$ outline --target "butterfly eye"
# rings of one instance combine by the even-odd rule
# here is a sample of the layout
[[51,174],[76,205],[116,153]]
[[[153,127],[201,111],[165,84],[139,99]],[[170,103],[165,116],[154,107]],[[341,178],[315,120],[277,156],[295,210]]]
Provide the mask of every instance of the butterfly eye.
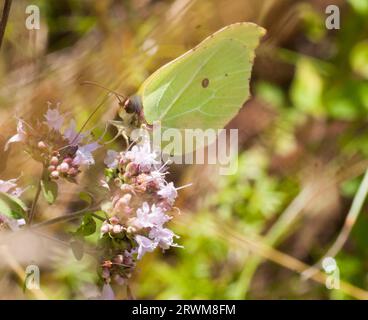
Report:
[[141,103],[138,97],[133,97],[125,100],[124,105],[124,109],[128,114],[135,113],[139,114],[141,110]]
[[125,110],[128,114],[134,113],[135,111],[135,107],[133,101],[129,98],[124,102],[124,106],[123,106]]

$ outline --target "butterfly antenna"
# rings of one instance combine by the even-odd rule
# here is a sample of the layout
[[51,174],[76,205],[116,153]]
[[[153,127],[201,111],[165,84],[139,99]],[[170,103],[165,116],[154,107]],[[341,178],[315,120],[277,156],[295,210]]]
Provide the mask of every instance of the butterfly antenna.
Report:
[[109,96],[110,95],[106,95],[104,98],[97,106],[89,116],[80,129],[77,134],[74,138],[72,142],[69,144],[73,145],[73,144],[78,138],[88,123],[96,113],[104,104],[107,100]]
[[82,84],[80,85],[91,85],[96,86],[100,88],[108,91],[108,92],[112,93],[118,98],[119,102],[121,102],[120,98],[123,98],[123,100],[126,100],[127,97],[115,91],[101,85],[95,82],[91,81],[84,81],[80,83]]

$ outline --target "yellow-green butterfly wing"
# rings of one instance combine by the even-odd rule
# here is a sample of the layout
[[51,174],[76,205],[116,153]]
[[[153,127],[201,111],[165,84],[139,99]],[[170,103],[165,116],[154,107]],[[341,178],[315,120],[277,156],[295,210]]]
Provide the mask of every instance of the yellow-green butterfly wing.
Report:
[[150,76],[143,84],[139,91],[142,101],[145,120],[150,124],[160,120],[162,128],[198,128],[202,129],[213,128],[223,128],[236,114],[244,103],[249,97],[249,82],[256,49],[261,38],[265,33],[264,29],[252,23],[238,23],[225,27],[204,40],[198,46],[162,67]]

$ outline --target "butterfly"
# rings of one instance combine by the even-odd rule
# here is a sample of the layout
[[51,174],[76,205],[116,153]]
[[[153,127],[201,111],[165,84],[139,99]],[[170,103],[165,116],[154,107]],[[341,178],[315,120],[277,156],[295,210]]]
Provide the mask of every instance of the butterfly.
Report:
[[119,115],[123,121],[118,125],[126,131],[140,123],[151,126],[156,122],[160,123],[162,129],[174,128],[182,130],[188,128],[211,129],[221,129],[235,116],[249,97],[249,83],[256,50],[262,37],[265,33],[265,29],[253,23],[242,22],[226,26],[208,37],[192,49],[158,69],[144,81],[137,93],[133,96],[120,101]]

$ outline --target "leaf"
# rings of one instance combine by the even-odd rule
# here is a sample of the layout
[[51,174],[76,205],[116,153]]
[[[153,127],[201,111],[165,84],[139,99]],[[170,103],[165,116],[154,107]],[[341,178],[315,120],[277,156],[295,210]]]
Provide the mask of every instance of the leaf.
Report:
[[8,217],[16,219],[25,218],[26,214],[27,207],[26,206],[21,200],[9,194],[2,192],[0,192],[0,213]]
[[353,7],[356,12],[362,15],[368,15],[368,2],[365,0],[348,0],[348,1],[352,7]]
[[79,198],[85,202],[90,205],[94,202],[93,201],[92,195],[86,192],[82,191],[81,193],[80,191]]
[[368,41],[364,41],[359,43],[352,49],[350,58],[350,62],[354,71],[355,72],[366,79],[368,79]]
[[44,176],[41,181],[41,186],[44,198],[49,204],[53,204],[55,201],[57,197],[58,193],[58,186],[56,182],[51,180],[50,179],[47,175],[47,177]]
[[81,236],[83,237],[91,235],[96,231],[96,223],[91,214],[86,214],[83,218],[82,222],[78,229],[73,233],[76,236]]
[[297,108],[305,113],[315,116],[320,116],[324,114],[324,108],[322,100],[322,96],[324,84],[323,78],[321,76],[315,64],[314,64],[309,60],[305,58],[301,58],[297,64],[296,74],[291,88],[291,99],[293,103]]
[[72,251],[74,255],[77,260],[81,260],[83,258],[84,254],[84,245],[82,241],[78,240],[75,240],[70,243],[70,244]]

